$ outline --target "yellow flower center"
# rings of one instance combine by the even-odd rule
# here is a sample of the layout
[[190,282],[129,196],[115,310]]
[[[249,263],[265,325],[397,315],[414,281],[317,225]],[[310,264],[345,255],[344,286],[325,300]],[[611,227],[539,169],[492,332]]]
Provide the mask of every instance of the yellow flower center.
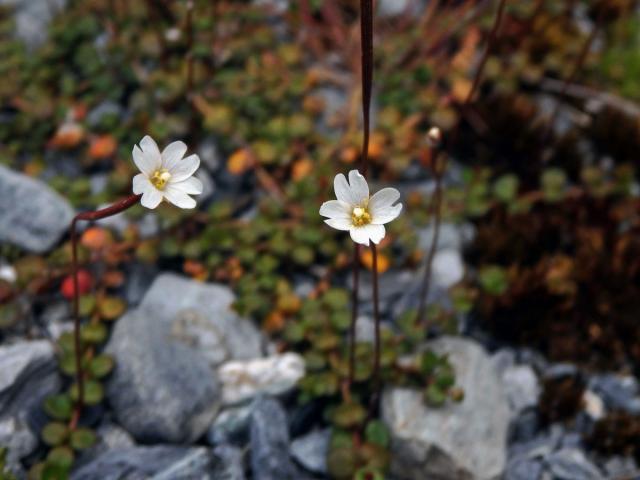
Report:
[[151,182],[157,189],[162,190],[164,189],[168,181],[170,180],[171,176],[167,169],[159,169],[161,170],[156,170],[153,174],[150,179]]
[[366,225],[371,223],[371,216],[366,207],[357,206],[353,208],[352,215],[352,219],[353,225],[357,226],[361,226]]

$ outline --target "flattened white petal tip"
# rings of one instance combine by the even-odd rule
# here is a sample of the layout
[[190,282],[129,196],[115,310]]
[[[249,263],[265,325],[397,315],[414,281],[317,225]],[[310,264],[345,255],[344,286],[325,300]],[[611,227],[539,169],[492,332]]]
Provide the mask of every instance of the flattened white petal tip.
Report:
[[175,183],[183,181],[190,177],[195,173],[198,168],[200,164],[200,160],[197,154],[193,154],[177,162],[173,168],[168,171],[172,177],[172,182]]
[[195,177],[190,177],[185,180],[180,182],[170,183],[171,187],[182,191],[187,194],[200,195],[203,191],[203,184],[201,180]]
[[148,188],[153,188],[148,178],[145,174],[141,173],[134,176],[132,183],[133,193],[137,195],[143,193]]
[[330,218],[325,220],[326,224],[335,229],[343,231],[348,231],[353,227],[352,223],[350,219],[340,218]]
[[196,207],[196,201],[183,191],[179,189],[172,185],[169,185],[164,192],[164,196],[169,202],[178,207],[184,209],[191,209]]
[[331,200],[324,203],[320,206],[319,215],[331,218],[339,218],[350,219],[350,208],[348,204],[342,201],[338,200]]
[[376,225],[371,224],[359,227],[352,226],[350,230],[350,235],[353,241],[368,247],[372,241],[375,244],[379,244],[385,236],[386,232],[384,225]]
[[187,151],[187,146],[184,142],[180,141],[176,141],[171,143],[163,150],[161,155],[162,159],[162,166],[168,170],[172,170],[175,166],[184,156]]
[[361,205],[369,199],[369,188],[366,180],[364,176],[357,170],[351,170],[349,173],[349,181],[352,197],[356,205]]
[[344,202],[351,205],[354,205],[354,199],[349,185],[344,174],[340,173],[335,176],[334,181],[334,189],[337,200]]
[[371,198],[369,203],[369,207],[372,217],[372,224],[384,224],[389,222],[398,217],[402,209],[402,204],[393,205],[400,197],[400,192],[394,188],[387,187],[375,193]]
[[141,199],[141,203],[145,208],[154,209],[162,202],[163,196],[161,192],[154,187],[152,185],[151,188],[145,189]]
[[370,243],[370,239],[365,227],[358,227],[352,226],[349,231],[352,240],[356,243],[361,244],[368,247]]

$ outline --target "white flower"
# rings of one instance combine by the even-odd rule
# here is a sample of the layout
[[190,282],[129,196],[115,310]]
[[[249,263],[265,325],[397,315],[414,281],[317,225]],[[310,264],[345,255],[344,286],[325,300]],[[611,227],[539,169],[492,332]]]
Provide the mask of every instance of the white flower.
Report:
[[334,188],[337,199],[322,203],[319,214],[329,218],[324,222],[338,230],[349,231],[353,242],[368,246],[370,241],[377,244],[385,237],[385,224],[397,218],[402,209],[402,204],[393,205],[400,197],[399,191],[394,188],[384,188],[370,197],[368,185],[364,177],[356,170],[351,170],[349,174],[349,183],[343,174],[336,175],[334,182]]
[[191,155],[182,159],[188,148],[184,142],[178,141],[171,143],[160,153],[156,143],[150,136],[145,136],[140,143],[140,148],[136,144],[133,149],[133,160],[141,172],[133,178],[133,193],[142,194],[141,203],[145,208],[154,209],[165,199],[178,207],[185,209],[190,209],[196,206],[195,200],[188,195],[193,194],[201,194],[203,190],[202,181],[192,176],[199,167],[200,161],[198,155]]

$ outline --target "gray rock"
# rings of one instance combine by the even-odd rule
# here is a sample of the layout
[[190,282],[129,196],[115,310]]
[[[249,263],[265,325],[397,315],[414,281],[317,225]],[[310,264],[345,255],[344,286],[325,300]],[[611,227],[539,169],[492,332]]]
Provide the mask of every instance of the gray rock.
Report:
[[227,445],[219,445],[213,451],[215,456],[214,459],[214,472],[213,480],[245,480],[243,452],[238,448]]
[[514,461],[509,462],[505,473],[504,480],[540,480],[543,472],[543,465],[540,461],[525,459],[517,459]]
[[421,391],[405,388],[389,388],[384,393],[382,403],[382,417],[390,429],[392,440],[392,473],[402,479],[417,480],[426,478],[447,479],[497,479],[503,474],[506,464],[506,442],[510,411],[507,399],[497,374],[488,355],[476,342],[454,337],[444,337],[426,345],[439,354],[447,353],[456,373],[456,384],[465,390],[465,398],[460,404],[453,404],[437,409],[426,407]]
[[601,480],[603,476],[599,469],[587,459],[582,451],[574,449],[562,449],[555,452],[546,459],[547,467],[556,480]]
[[[441,223],[440,228],[437,250],[452,249],[461,251],[472,242],[475,235],[475,227],[469,223],[456,224],[448,223]],[[421,250],[428,251],[432,246],[434,225],[430,225],[418,231],[418,245]]]
[[305,435],[294,440],[291,444],[290,453],[294,460],[303,467],[310,472],[320,474],[327,474],[327,456],[331,432],[330,428],[322,430],[315,430]]
[[[159,319],[157,313],[141,308],[128,313],[117,322],[106,351],[113,355],[116,361],[116,368],[107,385],[107,395],[118,422],[138,440],[144,442],[163,442],[178,443],[194,441],[205,433],[220,405],[220,389],[216,376],[203,356],[171,338],[168,326]],[[168,289],[167,298],[178,294]]]
[[38,341],[26,341],[7,346],[0,347],[0,399],[0,419],[20,413],[24,413],[40,406],[45,397],[52,394],[60,388],[60,380],[53,347],[51,343],[44,340]]
[[211,137],[207,137],[198,147],[197,152],[202,162],[210,172],[216,172],[222,165],[223,160],[219,150],[218,145],[215,139]]
[[38,439],[24,422],[15,417],[11,417],[0,422],[0,446],[8,448],[6,460],[9,466],[19,466],[21,460],[34,452],[38,445]]
[[123,114],[123,109],[121,105],[116,102],[109,100],[105,100],[92,109],[87,115],[87,124],[93,128],[98,127],[102,121],[109,117],[116,119],[120,119]]
[[139,306],[152,313],[156,324],[168,325],[173,337],[197,351],[207,359],[211,367],[215,367],[228,360],[246,360],[262,356],[263,338],[260,332],[251,321],[240,317],[230,308],[236,297],[227,286],[198,282],[176,274],[166,273],[157,277]]
[[289,436],[286,413],[277,400],[266,397],[259,397],[253,403],[250,428],[251,450],[251,464],[254,480],[270,480],[297,479],[301,478],[297,473],[295,468],[289,457]]
[[600,395],[609,409],[614,410],[622,409],[631,414],[636,415],[640,414],[640,387],[635,377],[629,376],[620,376],[611,374],[595,375],[590,379],[589,385],[592,390]]
[[224,405],[232,405],[246,401],[260,394],[280,395],[292,390],[305,373],[305,362],[302,356],[293,352],[282,353],[265,358],[231,361],[225,363],[218,368],[218,375],[222,384],[222,396]]
[[517,443],[510,446],[509,451],[509,458],[538,459],[543,459],[549,456],[553,451],[557,449],[562,439],[563,433],[562,427],[554,425],[548,432],[540,434],[531,440]]
[[465,267],[460,250],[452,249],[442,249],[437,252],[434,257],[432,267],[432,281],[437,285],[446,289],[451,287],[462,280],[465,272]]
[[207,440],[211,445],[230,444],[242,444],[247,440],[252,410],[251,405],[241,405],[243,406],[232,407],[223,409],[217,416],[207,432]]
[[607,478],[633,478],[633,475],[637,475],[638,470],[638,466],[634,458],[629,456],[615,456],[606,460],[603,465],[605,474],[606,474]]
[[46,42],[48,26],[53,17],[66,6],[66,0],[0,0],[0,6],[9,6],[15,8],[16,31],[17,37],[23,41],[29,49],[34,49]]
[[536,375],[533,369],[528,365],[514,365],[516,366],[507,367],[501,376],[502,382],[510,404],[513,414],[517,415],[525,409],[537,405],[541,389]]
[[233,475],[236,470],[230,470],[227,464],[231,457],[220,457],[215,451],[205,448],[199,448],[176,446],[155,446],[147,447],[118,448],[107,451],[91,462],[77,469],[71,476],[72,480],[116,480],[127,479],[136,480],[140,479],[159,480],[243,480],[243,476]]
[[377,8],[377,13],[381,16],[385,17],[392,16],[396,16],[404,13],[408,13],[413,16],[418,15],[424,8],[425,3],[424,0],[380,0],[380,2],[376,4]]
[[41,181],[13,171],[0,165],[0,196],[4,205],[0,210],[0,243],[7,242],[29,251],[37,253],[43,253],[51,249],[68,230],[75,211],[66,200]]
[[255,5],[262,6],[269,10],[275,14],[282,14],[286,12],[289,6],[289,0],[254,0],[253,2]]

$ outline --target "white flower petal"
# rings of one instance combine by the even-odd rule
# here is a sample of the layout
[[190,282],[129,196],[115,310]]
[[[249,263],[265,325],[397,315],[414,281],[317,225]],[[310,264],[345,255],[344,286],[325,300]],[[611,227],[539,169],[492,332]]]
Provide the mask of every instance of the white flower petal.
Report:
[[195,177],[190,177],[180,182],[174,182],[170,181],[168,185],[187,194],[201,194],[203,191],[203,184],[201,180]]
[[351,220],[346,218],[330,218],[325,220],[326,224],[335,229],[343,231],[349,231],[353,226]]
[[183,191],[175,187],[175,185],[168,185],[164,191],[164,195],[167,200],[171,203],[180,208],[187,209],[193,209],[196,205],[196,201]]
[[369,188],[366,180],[364,176],[360,174],[357,170],[351,170],[349,173],[349,182],[352,196],[354,199],[356,205],[363,205],[369,198]]
[[362,245],[369,246],[371,240],[377,245],[385,236],[385,227],[382,225],[376,225],[371,224],[359,227],[352,227],[350,230],[350,235],[353,241]]
[[171,175],[171,182],[174,183],[183,181],[193,175],[198,168],[200,164],[200,160],[198,155],[194,154],[187,157],[178,162],[169,172]]
[[339,200],[332,200],[323,203],[319,211],[320,215],[331,218],[350,219],[352,209],[349,204]]
[[156,158],[160,159],[161,155],[157,144],[150,136],[146,135],[140,142],[140,146],[143,152],[151,158]]
[[400,193],[397,189],[388,187],[382,189],[374,194],[371,198],[369,204],[370,209],[373,210],[377,207],[384,207],[393,205],[400,197]]
[[352,194],[352,192],[344,174],[338,174],[334,179],[334,189],[336,197],[338,200],[346,203],[352,206],[357,205],[356,198]]
[[370,224],[363,227],[367,230],[367,233],[372,242],[376,244],[379,244],[385,236],[386,232],[385,227],[381,225]]
[[135,145],[132,153],[134,161],[139,170],[149,178],[158,168],[160,164],[160,157],[154,160],[153,158],[147,155],[136,145]]
[[187,150],[187,146],[184,142],[180,141],[175,141],[170,144],[163,150],[162,155],[162,167],[170,171],[174,168],[179,161],[183,158]]
[[141,173],[134,176],[133,181],[133,193],[137,195],[145,192],[149,188],[154,188],[145,174]]
[[155,209],[161,202],[163,198],[163,194],[158,190],[152,186],[152,188],[146,188],[141,199],[141,204],[145,207],[151,209]]
[[402,209],[402,204],[393,205],[400,197],[400,192],[394,188],[384,188],[372,196],[369,203],[369,208],[372,218],[372,224],[376,224],[379,225],[387,223],[398,217]]
[[388,223],[392,221],[399,216],[402,210],[403,206],[402,204],[398,204],[394,206],[378,208],[374,214],[373,210],[371,213],[372,217],[371,223],[374,225],[382,225]]

